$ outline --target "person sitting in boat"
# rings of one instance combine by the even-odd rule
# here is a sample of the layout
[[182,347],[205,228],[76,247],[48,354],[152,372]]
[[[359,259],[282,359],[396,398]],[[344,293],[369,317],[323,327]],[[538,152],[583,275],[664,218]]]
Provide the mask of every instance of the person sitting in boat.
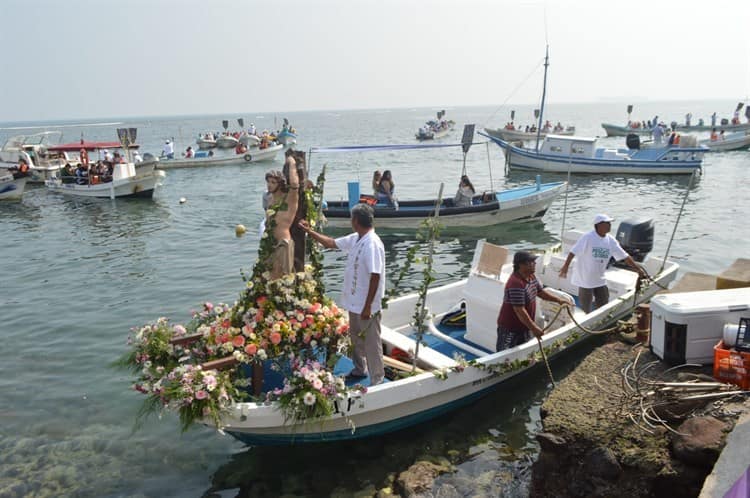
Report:
[[193,158],[194,156],[194,152],[191,146],[188,146],[184,154],[185,158]]
[[25,158],[19,158],[18,165],[7,169],[12,172],[14,180],[15,179],[26,177],[30,175],[30,169],[28,163]]
[[713,128],[710,135],[710,141],[713,142],[717,141],[719,139],[718,135],[717,130],[716,128]]
[[475,194],[475,190],[467,175],[463,175],[460,180],[457,192],[454,198],[454,205],[457,207],[467,207],[472,205],[472,201]]
[[269,136],[265,135],[260,139],[259,149],[265,149],[269,147],[270,143]]
[[555,125],[554,130],[555,133],[560,132],[564,130],[564,128],[560,122],[559,122]]
[[133,162],[135,163],[139,163],[143,162],[143,159],[138,150],[135,150],[133,153]]
[[115,152],[113,155],[112,163],[117,164],[125,163],[126,162],[124,158],[119,152]]
[[60,174],[60,178],[63,184],[74,183],[75,181],[75,171],[70,163],[66,163],[61,170]]
[[720,132],[719,136],[719,140],[721,141],[725,140],[725,130],[722,129]]
[[162,156],[167,158],[168,159],[174,159],[174,147],[171,141],[170,140],[166,140],[162,152]]
[[111,161],[112,159],[111,153],[107,150],[109,149],[104,149],[102,152],[103,156],[103,160],[107,161]]
[[253,135],[253,136],[257,134],[257,130],[254,124],[255,123],[251,123],[249,128],[248,131],[249,135]]
[[383,173],[378,186],[377,194],[378,202],[386,204],[390,207],[398,208],[398,204],[394,195],[395,189],[395,184],[392,179],[392,175],[390,170],[385,170]]
[[549,120],[547,120],[544,125],[542,129],[542,132],[547,133],[552,129],[552,126]]
[[235,149],[236,154],[244,154],[246,151],[247,153],[247,148],[242,142],[238,143]]
[[75,172],[76,184],[80,185],[84,185],[88,183],[88,169],[84,164],[80,163],[77,168]]
[[382,177],[382,173],[378,170],[375,170],[373,174],[372,182],[373,194],[377,197],[380,181]]
[[530,126],[529,132],[534,133],[537,131],[537,128],[535,124],[534,124]]
[[740,110],[735,110],[731,123],[732,125],[736,125],[740,124],[739,111]]

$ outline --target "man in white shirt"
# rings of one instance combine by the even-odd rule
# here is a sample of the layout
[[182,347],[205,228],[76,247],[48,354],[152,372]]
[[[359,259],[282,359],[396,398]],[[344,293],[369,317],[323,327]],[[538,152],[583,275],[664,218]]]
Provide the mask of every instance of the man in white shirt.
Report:
[[171,141],[167,140],[163,148],[162,155],[166,157],[168,159],[174,159],[174,147]]
[[381,301],[384,295],[385,281],[385,255],[383,243],[374,230],[373,225],[374,212],[372,208],[365,204],[358,204],[351,210],[351,223],[354,233],[335,239],[314,231],[304,219],[299,222],[299,226],[313,239],[329,249],[337,249],[348,252],[342,291],[341,306],[349,312],[350,335],[354,348],[353,357],[354,367],[346,378],[364,378],[369,374],[371,387],[384,381],[384,368],[381,336]]
[[[598,214],[594,220],[594,230],[583,235],[571,249],[566,260],[559,273],[560,278],[566,278],[569,266],[574,257],[579,258],[571,280],[572,284],[579,287],[579,302],[582,309],[587,313],[604,305],[609,301],[609,291],[604,274],[610,259],[613,258],[618,261],[623,260],[642,277],[647,277],[645,272],[620,245],[615,238],[610,235],[612,218],[605,214]],[[595,306],[592,307],[592,300],[595,300]]]

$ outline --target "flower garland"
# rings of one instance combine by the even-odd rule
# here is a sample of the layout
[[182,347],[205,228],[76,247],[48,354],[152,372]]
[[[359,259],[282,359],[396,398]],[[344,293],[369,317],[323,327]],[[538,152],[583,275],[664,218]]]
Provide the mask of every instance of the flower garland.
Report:
[[[332,414],[337,400],[362,391],[361,387],[348,388],[333,376],[332,370],[341,353],[349,348],[347,314],[325,295],[322,280],[322,257],[314,244],[307,244],[311,263],[301,271],[271,280],[269,262],[274,250],[275,212],[287,208],[283,200],[269,207],[267,227],[261,239],[257,260],[250,279],[243,273],[245,287],[234,305],[205,303],[187,325],[171,325],[165,317],[134,330],[129,339],[131,350],[117,363],[132,370],[138,376],[132,388],[147,396],[136,420],[137,427],[147,415],[167,408],[178,411],[183,431],[199,420],[210,419],[217,427],[221,427],[221,414],[233,403],[249,397],[245,390],[250,382],[238,366],[272,360],[274,368],[285,374],[285,384],[280,393],[272,391],[265,399],[277,399],[286,420],[296,422]],[[317,187],[305,192],[308,223],[317,223],[319,211],[315,205],[321,201],[325,173],[321,173]],[[226,364],[233,368],[221,370]]]

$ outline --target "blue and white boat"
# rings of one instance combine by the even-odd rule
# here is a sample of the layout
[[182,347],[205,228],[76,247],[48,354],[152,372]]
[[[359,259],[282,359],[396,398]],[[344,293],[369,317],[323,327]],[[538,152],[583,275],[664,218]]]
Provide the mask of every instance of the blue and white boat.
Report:
[[696,170],[701,170],[703,157],[708,148],[702,145],[687,148],[687,139],[680,146],[670,147],[617,148],[607,147],[598,147],[596,138],[572,136],[547,135],[537,148],[517,146],[501,139],[480,132],[480,134],[490,139],[502,148],[505,154],[506,164],[509,169],[544,172],[564,173],[617,174],[690,174]]
[[287,129],[282,129],[276,136],[276,142],[285,146],[293,145],[297,143],[297,135],[291,131]]
[[26,176],[17,178],[9,171],[0,169],[0,200],[18,200],[22,197],[26,184],[30,177]]
[[[417,200],[398,199],[398,205],[379,204],[374,196],[361,195],[362,190],[358,181],[349,183],[348,199],[326,202],[323,211],[329,226],[336,228],[350,228],[350,210],[357,203],[364,202],[373,206],[378,229],[417,229],[426,217],[435,215],[437,205],[441,224],[445,227],[480,227],[521,220],[530,220],[542,218],[553,201],[564,191],[566,182],[542,183],[538,177],[535,183],[528,186],[496,191],[491,184],[488,192],[474,194],[471,205],[465,206],[456,206],[452,194],[443,197],[438,204],[437,198],[428,198]],[[317,147],[310,150],[311,158],[313,153],[342,153],[379,151],[392,152],[416,149],[455,148],[464,147],[464,144],[434,144],[352,146],[334,147]],[[464,154],[469,151],[466,146]]]
[[[402,369],[410,369],[413,360],[419,369],[411,376],[390,380],[337,402],[336,411],[332,416],[296,424],[286,421],[278,403],[236,402],[221,419],[221,429],[249,445],[275,445],[347,440],[376,436],[418,424],[473,402],[539,363],[540,343],[549,359],[588,337],[566,312],[558,314],[558,306],[546,301],[538,301],[536,321],[550,327],[539,343],[534,339],[507,350],[495,352],[496,322],[505,283],[512,272],[507,249],[479,241],[468,278],[428,291],[426,303],[434,317],[428,321],[428,332],[424,334],[418,349],[413,315],[419,294],[410,294],[391,301],[382,316],[382,339],[387,365]],[[642,265],[655,279],[637,289],[637,273],[626,269],[610,268],[605,274],[612,299],[608,304],[588,314],[576,307],[572,314],[578,324],[591,330],[601,330],[632,311],[634,305],[645,301],[675,278],[679,265],[646,255]],[[559,268],[565,258],[565,250],[558,245],[540,259],[537,277],[548,290],[572,302],[575,289],[568,280],[558,278]],[[466,325],[448,328],[439,322],[461,302],[465,303]]]

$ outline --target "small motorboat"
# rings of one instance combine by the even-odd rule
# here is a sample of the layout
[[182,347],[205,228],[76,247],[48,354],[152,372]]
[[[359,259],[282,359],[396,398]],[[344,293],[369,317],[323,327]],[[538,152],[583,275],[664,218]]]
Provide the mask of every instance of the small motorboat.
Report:
[[0,169],[0,200],[18,200],[22,198],[26,184],[29,179],[29,176],[19,176],[17,177],[9,171],[4,169]]

